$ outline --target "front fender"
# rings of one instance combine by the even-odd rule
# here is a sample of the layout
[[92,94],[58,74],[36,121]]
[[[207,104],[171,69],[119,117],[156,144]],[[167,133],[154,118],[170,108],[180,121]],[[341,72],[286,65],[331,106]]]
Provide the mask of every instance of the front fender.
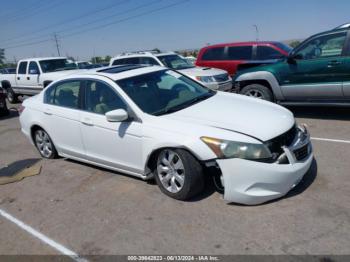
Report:
[[267,81],[270,85],[275,96],[277,100],[284,100],[284,96],[283,95],[279,84],[276,78],[271,72],[265,71],[258,71],[254,72],[250,72],[244,73],[238,76],[235,80],[235,82],[251,81],[256,80],[262,80]]

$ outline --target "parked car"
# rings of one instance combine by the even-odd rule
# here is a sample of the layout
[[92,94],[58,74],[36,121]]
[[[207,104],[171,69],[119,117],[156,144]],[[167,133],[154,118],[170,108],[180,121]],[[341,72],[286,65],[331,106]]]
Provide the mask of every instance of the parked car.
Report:
[[239,43],[233,43],[219,44],[205,47],[201,49],[198,55],[196,63],[197,66],[205,66],[223,69],[227,71],[231,76],[235,75],[238,71],[264,64],[268,64],[275,63],[281,59],[287,57],[292,48],[285,44],[280,42],[243,42]]
[[2,88],[0,86],[0,116],[4,116],[9,114],[9,113],[6,102],[6,91]]
[[23,95],[33,95],[38,93],[51,82],[65,75],[72,74],[76,68],[76,67],[69,63],[67,59],[63,57],[51,57],[49,58],[35,58],[20,60],[17,66],[16,73],[6,74],[0,75],[0,83],[3,88],[7,91],[7,96],[10,103],[16,103],[18,96]]
[[289,57],[278,63],[249,69],[237,75],[235,79],[235,87],[236,91],[242,94],[259,98],[283,104],[302,105],[308,104],[317,105],[350,105],[350,25],[341,27],[312,36],[304,41],[291,52]]
[[167,67],[176,70],[185,75],[201,83],[207,87],[214,90],[227,91],[231,91],[232,87],[232,80],[230,76],[223,70],[205,67],[197,67],[187,62],[184,58],[177,54],[172,52],[167,53],[155,52],[142,52],[129,53],[123,54],[111,59],[110,66],[126,64],[134,64],[155,65]]
[[16,72],[16,68],[2,68],[4,69],[0,69],[0,74],[12,74]]
[[207,88],[190,78],[173,70],[157,66],[123,65],[100,70],[67,76],[54,82],[38,95],[27,99],[23,103],[20,119],[22,130],[44,158],[53,158],[58,155],[132,175],[146,180],[155,178],[162,192],[171,197],[181,200],[189,199],[202,191],[204,186],[204,169],[213,168],[220,176],[225,200],[246,204],[257,204],[283,196],[300,181],[309,168],[313,160],[312,149],[307,128],[296,126],[292,113],[279,105],[231,93],[217,92]]
[[189,64],[194,65],[195,65],[196,59],[195,57],[191,56],[186,56],[188,57],[184,57],[184,58]]

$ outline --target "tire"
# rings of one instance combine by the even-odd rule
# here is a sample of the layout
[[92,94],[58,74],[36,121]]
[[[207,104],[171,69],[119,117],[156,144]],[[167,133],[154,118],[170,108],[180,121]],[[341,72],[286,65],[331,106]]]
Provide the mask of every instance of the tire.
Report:
[[270,89],[263,85],[259,84],[252,84],[244,87],[240,92],[240,94],[253,97],[260,99],[262,99],[268,101],[273,102],[274,98],[272,93],[270,90]]
[[7,97],[8,101],[12,104],[18,103],[18,94],[17,96],[11,87],[10,87],[6,89],[7,93]]
[[154,173],[156,181],[161,191],[165,194],[177,200],[188,200],[204,190],[204,180],[202,166],[194,156],[188,152],[182,149],[164,149],[158,154],[156,166]]
[[57,158],[58,154],[57,155],[57,151],[51,139],[47,133],[47,132],[40,128],[34,131],[34,135],[33,138],[35,145],[38,150],[40,154],[43,158],[52,159]]

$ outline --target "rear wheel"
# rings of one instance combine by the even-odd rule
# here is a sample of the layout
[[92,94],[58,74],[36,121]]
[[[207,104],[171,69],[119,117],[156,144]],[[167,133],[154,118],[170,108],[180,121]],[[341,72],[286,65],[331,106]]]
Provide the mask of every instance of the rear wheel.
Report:
[[204,180],[202,171],[202,167],[196,158],[186,151],[181,149],[164,149],[158,155],[155,173],[156,182],[163,193],[175,199],[182,200],[190,199],[202,191],[204,187]]
[[35,144],[38,150],[42,157],[50,159],[56,158],[57,156],[57,152],[53,143],[51,139],[47,133],[42,129],[37,129],[34,133],[34,138]]
[[6,89],[7,93],[7,98],[10,103],[13,104],[18,102],[18,94],[17,96],[11,87],[10,87]]
[[272,102],[273,100],[273,95],[269,88],[266,87],[266,86],[259,84],[250,84],[252,85],[248,85],[243,88],[240,93],[244,95],[256,98],[261,99]]

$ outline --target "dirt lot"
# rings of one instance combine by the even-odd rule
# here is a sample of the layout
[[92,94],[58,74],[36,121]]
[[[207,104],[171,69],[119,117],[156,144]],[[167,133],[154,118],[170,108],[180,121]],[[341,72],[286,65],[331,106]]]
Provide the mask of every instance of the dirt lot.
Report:
[[[251,207],[224,203],[219,193],[209,188],[202,196],[188,202],[176,201],[161,194],[157,186],[137,179],[98,168],[64,159],[52,160],[42,160],[42,171],[40,175],[27,178],[20,182],[0,186],[0,208],[44,235],[80,255],[97,254],[323,254],[350,254],[350,141],[350,109],[312,108],[291,108],[299,121],[308,124],[312,137],[322,139],[313,141],[316,161],[304,181],[284,198],[267,204]],[[27,159],[41,159],[34,148],[21,133],[17,113],[13,110],[9,118],[0,118],[0,168]],[[60,252],[0,215],[0,254],[59,254]],[[348,141],[327,141],[323,138]]]

